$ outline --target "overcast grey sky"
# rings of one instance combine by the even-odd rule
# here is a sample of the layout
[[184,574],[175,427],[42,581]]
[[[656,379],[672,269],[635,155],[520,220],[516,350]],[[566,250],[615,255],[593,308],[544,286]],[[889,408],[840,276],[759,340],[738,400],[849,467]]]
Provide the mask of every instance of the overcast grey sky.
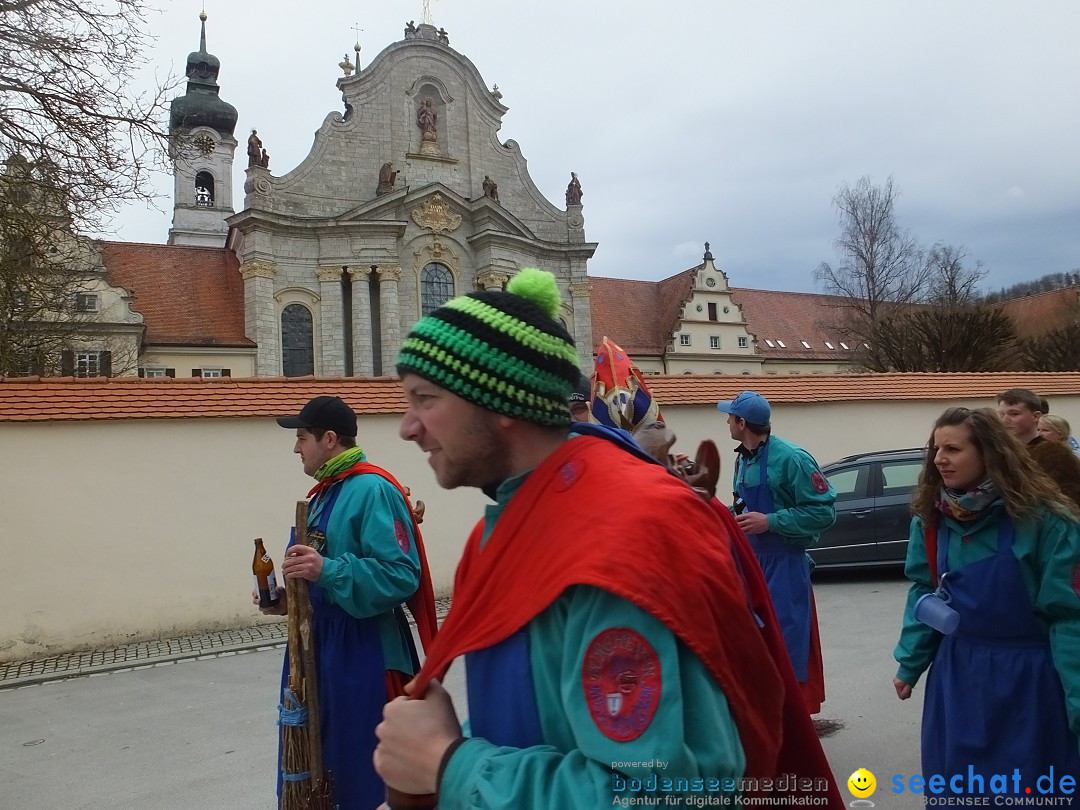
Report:
[[[1080,6],[1076,0],[823,0],[817,4],[796,0],[521,0],[499,3],[476,0],[430,0],[433,23],[448,30],[451,46],[473,62],[489,86],[497,82],[508,108],[499,138],[517,140],[538,188],[559,206],[572,169],[581,179],[587,238],[600,244],[589,270],[592,275],[658,280],[699,263],[706,240],[734,286],[815,292],[812,270],[823,260],[835,262],[833,242],[840,230],[832,199],[841,184],[854,185],[863,174],[880,184],[891,174],[900,191],[897,219],[926,245],[938,242],[960,246],[989,270],[987,289],[1080,267]],[[239,110],[234,206],[243,208],[243,138],[255,126],[271,157],[271,173],[282,175],[303,161],[326,114],[342,108],[337,64],[357,39],[351,27],[359,24],[363,66],[402,35],[406,21],[421,21],[423,0],[347,3],[324,0],[206,0],[208,50],[221,59],[221,96]],[[200,0],[174,0],[150,20],[153,70],[182,74],[187,53],[198,48]],[[171,177],[161,176],[164,212],[129,206],[115,222],[116,238],[164,243],[171,219]]]

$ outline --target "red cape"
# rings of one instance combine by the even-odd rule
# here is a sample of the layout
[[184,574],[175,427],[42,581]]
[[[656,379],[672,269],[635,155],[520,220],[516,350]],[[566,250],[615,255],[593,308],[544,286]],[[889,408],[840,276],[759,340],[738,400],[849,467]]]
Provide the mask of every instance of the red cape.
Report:
[[580,436],[564,443],[527,478],[505,509],[488,541],[481,550],[482,522],[474,529],[457,572],[452,607],[417,679],[414,694],[422,695],[430,678],[441,676],[455,657],[496,644],[520,629],[569,587],[582,584],[601,588],[641,607],[662,622],[701,659],[726,696],[747,758],[747,777],[769,778],[779,775],[777,763],[783,740],[785,682],[748,608],[746,591],[732,556],[730,544],[712,509],[682,482],[658,465],[645,463],[606,440]]
[[784,737],[778,756],[777,771],[780,775],[790,773],[802,777],[827,778],[830,785],[830,806],[841,807],[844,803],[806,707],[803,690],[797,680],[777,621],[766,581],[749,542],[727,507],[714,497],[709,503],[730,535],[732,550],[741,570],[749,603],[764,624],[761,632],[771,656],[783,678]]

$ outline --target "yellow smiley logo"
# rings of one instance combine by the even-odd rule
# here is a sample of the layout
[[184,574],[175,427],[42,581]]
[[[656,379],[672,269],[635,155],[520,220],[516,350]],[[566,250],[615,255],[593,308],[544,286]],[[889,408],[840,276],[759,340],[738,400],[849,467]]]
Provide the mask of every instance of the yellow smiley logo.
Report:
[[847,782],[848,788],[852,795],[858,798],[865,798],[870,796],[875,792],[876,786],[876,779],[873,773],[864,768],[860,768],[852,773]]

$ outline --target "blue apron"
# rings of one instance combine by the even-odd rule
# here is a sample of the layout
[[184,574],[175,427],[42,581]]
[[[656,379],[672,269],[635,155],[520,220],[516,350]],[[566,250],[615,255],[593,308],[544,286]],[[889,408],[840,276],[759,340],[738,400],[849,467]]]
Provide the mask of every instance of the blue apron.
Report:
[[1070,732],[1061,682],[1053,663],[1047,631],[1034,612],[1013,548],[1014,527],[1010,518],[1002,512],[995,555],[949,572],[946,553],[955,535],[946,528],[937,547],[939,580],[947,573],[943,586],[960,618],[957,630],[942,640],[928,674],[922,724],[922,776],[963,774],[965,792],[969,770],[984,777],[983,791],[990,793],[990,776],[1006,774],[1008,791],[1014,792],[1013,770],[1020,769],[1019,793],[1037,797],[1061,794],[1039,792],[1036,779],[1052,772],[1055,791],[1062,775],[1080,776],[1077,737]]
[[[373,729],[381,721],[387,693],[382,645],[377,618],[355,618],[340,607],[330,603],[323,589],[315,583],[308,583],[312,609],[312,629],[316,659],[316,675],[320,712],[323,764],[331,776],[336,807],[340,810],[372,810],[385,800],[385,786],[374,770],[372,759],[377,740]],[[341,489],[340,483],[332,486],[324,499],[313,499],[309,527],[325,535],[330,516]],[[285,655],[281,687],[287,685],[290,659]],[[282,778],[278,768],[277,792],[280,800]],[[281,761],[281,742],[279,733],[279,765]]]
[[544,744],[532,675],[528,629],[527,625],[506,639],[490,647],[465,654],[470,735],[488,740],[496,745],[523,748]]
[[[759,534],[746,533],[763,571],[782,635],[798,682],[805,683],[808,679],[811,633],[811,593],[809,560],[803,549],[786,542],[773,531]],[[768,471],[768,457],[769,445],[767,441],[759,448],[760,472],[758,485],[750,487],[745,483],[746,461],[742,461],[738,492],[746,505],[746,510],[766,514],[776,511],[769,484]]]

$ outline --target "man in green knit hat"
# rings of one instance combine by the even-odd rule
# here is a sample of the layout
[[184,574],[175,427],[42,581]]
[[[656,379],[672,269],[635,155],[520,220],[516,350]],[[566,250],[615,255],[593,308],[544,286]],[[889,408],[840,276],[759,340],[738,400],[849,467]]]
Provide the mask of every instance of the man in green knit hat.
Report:
[[[810,778],[818,794],[840,801],[808,716],[789,724],[784,708],[786,682],[751,612],[724,530],[709,506],[684,483],[615,431],[587,423],[570,424],[567,398],[581,377],[573,339],[556,319],[562,301],[553,274],[526,268],[501,291],[478,291],[452,300],[420,321],[405,339],[397,363],[407,403],[399,434],[426,452],[440,486],[479,488],[494,501],[473,531],[457,571],[453,605],[409,694],[386,705],[374,762],[388,786],[413,794],[438,792],[441,807],[563,808],[611,806],[616,797],[735,795],[746,790],[742,777],[774,780],[782,772]],[[468,738],[439,679],[455,657],[467,660]],[[820,758],[793,765],[780,750],[791,742]]]

